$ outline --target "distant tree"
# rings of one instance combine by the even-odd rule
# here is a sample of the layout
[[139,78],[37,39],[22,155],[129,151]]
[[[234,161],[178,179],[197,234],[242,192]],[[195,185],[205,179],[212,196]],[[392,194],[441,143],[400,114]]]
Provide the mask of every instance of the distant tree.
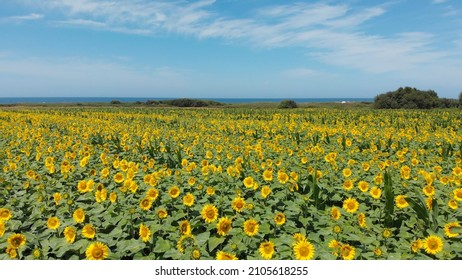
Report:
[[113,100],[112,99],[111,104],[121,104],[121,101],[117,100]]
[[278,108],[284,109],[293,108],[297,108],[298,106],[295,101],[291,100],[283,100],[279,103]]
[[459,104],[462,108],[462,91],[459,95]]
[[407,87],[403,88],[401,87],[394,91],[381,94],[375,97],[374,102],[374,107],[382,109],[396,109],[400,108],[411,109],[427,109],[436,108],[441,106],[441,102],[436,92],[432,90],[423,91],[415,88]]

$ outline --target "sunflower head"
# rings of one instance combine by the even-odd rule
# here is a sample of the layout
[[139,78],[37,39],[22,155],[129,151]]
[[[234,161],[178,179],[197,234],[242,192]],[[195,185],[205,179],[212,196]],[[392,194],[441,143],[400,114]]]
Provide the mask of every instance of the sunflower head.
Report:
[[425,249],[426,253],[434,255],[442,251],[444,246],[443,242],[441,238],[435,235],[429,235],[423,242],[423,248]]
[[336,207],[334,207],[336,206],[332,207],[331,211],[331,215],[332,219],[336,220],[340,219],[341,215],[341,214],[340,210]]
[[19,234],[15,233],[16,234],[12,234],[7,240],[9,247],[14,248],[12,249],[17,249],[26,244],[26,238],[23,234]]
[[243,198],[238,196],[239,197],[234,198],[232,202],[232,207],[235,211],[240,212],[246,207],[246,203],[244,199]]
[[82,232],[82,236],[88,239],[93,239],[95,237],[96,233],[95,229],[91,224],[87,224],[83,227]]
[[314,245],[310,242],[306,240],[302,240],[294,245],[293,249],[295,257],[298,260],[309,260],[314,258],[315,250],[315,249]]
[[73,243],[75,241],[76,235],[76,231],[73,227],[69,226],[64,229],[64,236],[66,240],[67,243]]
[[146,211],[150,209],[151,209],[153,201],[148,197],[143,198],[140,202],[139,205],[142,210]]
[[58,218],[56,217],[50,217],[47,221],[47,227],[52,230],[56,230],[60,226],[60,222]]
[[284,214],[280,212],[275,215],[274,220],[277,226],[278,225],[282,225],[286,222],[286,218]]
[[355,258],[355,248],[352,246],[348,244],[343,244],[340,250],[342,259],[347,260],[351,260]]
[[358,210],[359,206],[359,204],[355,198],[348,198],[344,201],[343,206],[343,207],[347,212],[351,213],[355,213]]
[[228,253],[222,251],[218,251],[216,256],[216,260],[238,260],[238,259],[234,254]]
[[85,219],[85,213],[83,209],[82,208],[78,208],[78,209],[74,211],[73,216],[74,221],[77,223],[83,223]]
[[269,186],[266,185],[262,187],[261,192],[262,197],[266,199],[271,193],[271,190]]
[[191,207],[194,203],[195,199],[193,195],[191,193],[187,193],[183,198],[183,204],[186,206]]
[[257,221],[253,219],[248,219],[250,220],[245,221],[243,226],[245,234],[249,236],[253,236],[257,234],[259,229],[259,225]]
[[191,226],[188,220],[184,220],[179,223],[179,228],[181,235],[187,235],[191,234]]
[[444,227],[444,231],[446,236],[450,238],[454,238],[460,235],[460,233],[451,231],[455,228],[458,228],[462,226],[458,223],[460,222],[449,222],[451,223],[447,223]]
[[140,239],[144,242],[148,242],[149,241],[151,237],[151,233],[150,228],[143,224],[140,224],[139,231],[139,235]]
[[266,242],[264,242],[260,244],[259,248],[259,252],[261,256],[265,259],[271,259],[275,251],[274,243],[270,241]]
[[210,223],[214,221],[218,218],[218,210],[215,206],[211,204],[207,204],[202,208],[201,213],[202,218],[204,219],[206,223]]
[[408,207],[409,205],[406,199],[407,197],[404,195],[398,195],[395,199],[395,203],[397,207],[402,209]]
[[89,260],[102,260],[106,259],[109,255],[109,250],[108,246],[103,243],[99,242],[94,242],[87,247],[86,252],[86,258]]
[[177,198],[179,195],[180,194],[180,190],[178,186],[172,186],[168,191],[168,195],[172,198]]
[[220,218],[217,224],[217,231],[219,235],[224,236],[229,233],[229,232],[232,228],[232,222],[229,218],[225,217],[221,217],[223,218]]

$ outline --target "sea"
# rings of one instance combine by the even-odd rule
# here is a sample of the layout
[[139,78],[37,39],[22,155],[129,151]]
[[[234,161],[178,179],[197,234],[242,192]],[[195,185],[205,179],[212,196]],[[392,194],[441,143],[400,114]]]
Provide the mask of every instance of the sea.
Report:
[[[61,103],[109,103],[114,100],[130,103],[139,101],[144,102],[148,100],[158,100],[156,101],[177,99],[178,98],[156,97],[78,97],[0,97],[0,104],[44,104],[48,103],[52,104]],[[338,103],[361,102],[373,102],[373,98],[216,98],[211,97],[207,98],[193,98],[191,99],[211,100],[228,104],[248,103],[267,102],[279,102],[283,100],[293,100],[298,103]]]

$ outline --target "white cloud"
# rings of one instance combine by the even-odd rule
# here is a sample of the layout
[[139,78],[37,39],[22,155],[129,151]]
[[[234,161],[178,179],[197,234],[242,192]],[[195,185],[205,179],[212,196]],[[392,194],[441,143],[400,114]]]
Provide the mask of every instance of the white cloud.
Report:
[[364,8],[358,8],[345,4],[334,4],[329,1],[321,1],[317,3],[293,3],[263,7],[257,10],[252,17],[225,17],[214,10],[215,0],[188,1],[184,0],[162,1],[134,0],[119,1],[111,0],[46,0],[42,1],[22,0],[30,5],[35,5],[47,10],[59,11],[62,19],[54,21],[60,24],[118,32],[148,35],[165,32],[179,33],[202,38],[221,38],[231,42],[246,43],[254,47],[266,48],[295,47],[305,48],[312,53],[318,53],[315,57],[327,63],[368,72],[379,73],[394,71],[408,71],[419,67],[423,64],[435,63],[448,54],[432,49],[433,37],[429,34],[419,32],[381,36],[362,32],[362,24],[386,13],[385,6],[375,6]]
[[31,13],[31,14],[26,15],[12,16],[8,17],[0,18],[0,22],[7,23],[13,22],[14,23],[18,23],[22,22],[27,21],[39,20],[44,18],[44,15],[42,14]]

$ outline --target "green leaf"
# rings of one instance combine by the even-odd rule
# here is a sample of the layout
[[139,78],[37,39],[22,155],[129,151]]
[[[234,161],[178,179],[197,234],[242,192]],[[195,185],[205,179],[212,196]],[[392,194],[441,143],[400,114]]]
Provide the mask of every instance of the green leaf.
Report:
[[203,232],[205,233],[198,234],[196,237],[197,245],[200,247],[202,247],[208,240],[210,236],[210,232]]
[[153,251],[157,253],[164,253],[168,251],[171,247],[169,242],[160,237],[161,238],[157,239],[155,247]]
[[210,253],[211,252],[218,246],[224,242],[226,240],[222,237],[211,237],[208,241],[208,245]]

